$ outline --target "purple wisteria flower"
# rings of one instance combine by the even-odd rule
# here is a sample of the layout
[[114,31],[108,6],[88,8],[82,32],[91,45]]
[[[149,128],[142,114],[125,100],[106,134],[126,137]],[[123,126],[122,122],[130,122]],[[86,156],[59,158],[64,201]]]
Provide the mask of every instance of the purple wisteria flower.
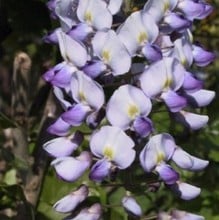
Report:
[[99,161],[92,167],[90,175],[91,179],[99,181],[103,180],[110,172],[110,167],[113,165],[121,169],[125,169],[131,165],[135,158],[136,151],[132,149],[135,145],[132,139],[123,132],[120,128],[112,126],[103,126],[100,130],[93,134],[90,141],[90,148],[93,154],[97,157],[103,159]]
[[123,85],[116,90],[113,94],[108,102],[106,113],[107,118],[113,126],[117,126],[125,130],[131,127],[135,131],[142,136],[147,136],[151,132],[152,128],[152,124],[151,120],[147,117],[151,110],[152,105],[150,100],[139,88],[129,85]]
[[126,196],[122,198],[122,204],[125,209],[127,212],[132,214],[136,216],[142,216],[143,212],[142,214],[142,210],[141,208],[135,199],[136,198],[134,198],[131,196]]

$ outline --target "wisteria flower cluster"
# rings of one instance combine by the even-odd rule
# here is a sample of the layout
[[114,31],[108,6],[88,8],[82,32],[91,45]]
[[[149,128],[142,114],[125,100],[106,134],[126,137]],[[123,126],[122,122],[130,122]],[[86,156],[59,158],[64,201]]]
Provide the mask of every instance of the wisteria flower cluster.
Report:
[[[177,145],[170,133],[158,133],[151,116],[155,112],[161,107],[165,107],[169,113],[170,119],[192,130],[196,130],[205,126],[208,121],[208,116],[195,113],[195,109],[209,105],[216,93],[203,88],[203,81],[198,78],[191,68],[195,65],[201,67],[206,66],[214,60],[215,56],[193,40],[192,31],[193,21],[204,19],[213,11],[212,6],[203,0],[148,0],[142,9],[127,15],[121,10],[123,0],[49,0],[48,6],[54,19],[59,19],[61,26],[43,38],[46,42],[58,44],[63,61],[47,71],[44,75],[44,79],[52,85],[54,94],[62,107],[64,111],[52,125],[48,128],[48,132],[58,136],[44,144],[44,148],[54,159],[51,164],[60,178],[68,182],[76,181],[88,170],[90,180],[100,184],[121,170],[125,170],[134,164],[139,164],[146,174],[153,173],[157,175],[157,182],[161,182],[183,200],[191,200],[200,194],[200,188],[183,181],[175,167],[191,171],[198,171],[203,169],[208,165],[208,161],[200,159],[190,154]],[[88,186],[82,185],[77,189],[58,201],[54,206],[55,211],[66,213],[72,212],[89,196]],[[101,218],[102,211],[101,204],[97,203],[90,207],[82,209],[73,219],[97,220]],[[126,210],[136,216],[143,216],[143,211],[130,191],[120,202]],[[203,217],[182,211],[174,210],[169,213],[162,212],[158,213],[158,219],[197,220]],[[83,124],[90,128],[91,134],[86,134],[78,129]]]

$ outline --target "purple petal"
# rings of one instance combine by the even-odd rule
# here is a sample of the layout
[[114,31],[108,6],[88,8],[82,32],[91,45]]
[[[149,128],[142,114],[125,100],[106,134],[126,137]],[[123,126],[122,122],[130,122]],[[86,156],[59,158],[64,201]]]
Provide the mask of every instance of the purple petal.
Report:
[[54,166],[55,169],[58,176],[62,179],[69,182],[73,182],[80,178],[86,170],[90,165],[91,161],[91,157],[90,153],[86,152],[82,152],[79,156],[75,158],[71,157],[61,157],[56,159],[52,161],[51,165]]
[[97,77],[107,69],[106,65],[101,61],[90,61],[92,62],[88,62],[82,69],[82,70],[84,73],[92,78],[96,78]]
[[95,181],[100,182],[105,179],[104,178],[108,176],[110,172],[111,164],[108,160],[104,159],[97,161],[92,167],[89,175],[90,179],[94,180]]
[[122,204],[126,211],[133,214],[134,215],[139,217],[142,216],[143,212],[142,214],[142,210],[141,208],[134,198],[130,196],[125,196],[124,198],[123,196],[122,203]]
[[186,98],[183,97],[178,95],[176,92],[169,90],[167,92],[163,92],[161,96],[161,99],[163,99],[165,103],[168,107],[171,112],[177,112],[181,110],[182,108],[186,107],[187,103]]
[[206,126],[207,123],[209,119],[210,118],[206,115],[201,115],[189,112],[182,111],[180,112],[175,113],[175,117],[177,121],[181,123],[185,126],[189,127],[193,130],[197,130],[205,126]]
[[203,87],[203,83],[202,81],[195,78],[191,73],[187,72],[185,72],[185,76],[184,81],[182,86],[184,90],[188,91],[189,92],[194,92],[202,88]]
[[164,163],[160,163],[162,164],[157,165],[155,169],[158,173],[160,177],[166,184],[171,185],[177,182],[175,181],[178,181],[180,176],[179,177],[179,173],[175,171],[172,167]]
[[69,124],[62,120],[61,116],[60,118],[59,118],[52,124],[47,128],[47,130],[50,134],[54,134],[60,136],[64,136],[68,134],[69,132],[69,130],[71,126]]
[[189,154],[180,148],[178,147],[175,151],[172,157],[172,159],[177,165],[183,169],[188,170],[194,171],[198,171],[203,169],[210,163],[206,160],[203,160],[193,156]]
[[134,130],[142,137],[146,137],[152,132],[153,128],[153,124],[151,120],[149,118],[145,117],[137,117],[134,122],[133,125]]
[[211,52],[207,51],[203,48],[201,46],[193,45],[193,54],[194,60],[197,66],[203,67],[208,65],[210,63],[214,61],[215,59],[215,54]]
[[154,62],[162,59],[162,54],[161,50],[157,45],[153,44],[146,43],[144,47],[142,48],[142,52],[146,59],[150,62]]
[[73,126],[78,126],[83,122],[90,111],[91,110],[89,106],[82,104],[77,104],[71,108],[67,111],[61,115],[61,117],[64,121]]
[[94,31],[93,30],[90,26],[85,23],[79,23],[66,33],[74,39],[80,42],[81,41],[85,41],[89,34],[90,34]]
[[76,132],[73,136],[67,137],[61,137],[53,139],[47,142],[43,145],[44,150],[46,150],[51,156],[56,157],[63,157],[71,155],[73,151],[77,149],[78,146],[82,143],[83,139],[83,137],[81,133],[80,132]]
[[168,15],[164,17],[164,23],[168,24],[171,29],[175,31],[179,31],[190,27],[191,26],[191,22],[184,17],[178,14],[174,13],[169,13]]
[[56,31],[60,29],[58,28],[56,29],[50,33],[43,37],[43,41],[46,43],[49,43],[58,44],[58,39]]
[[203,4],[201,3],[196,2],[194,1],[188,0],[184,0],[178,3],[177,8],[179,8],[189,20],[192,20],[196,18],[203,13],[205,8]]
[[66,213],[71,212],[82,202],[87,198],[89,191],[87,186],[85,185],[81,185],[77,190],[72,192],[61,199],[54,204],[53,207],[57,212]]
[[177,182],[176,184],[172,185],[170,185],[171,190],[178,195],[181,199],[185,200],[189,200],[193,199],[199,195],[201,191],[201,189],[195,186],[182,182]]
[[215,92],[213,91],[201,89],[201,90],[196,91],[191,93],[187,93],[186,96],[188,103],[193,107],[202,107],[206,106],[212,101],[215,96]]

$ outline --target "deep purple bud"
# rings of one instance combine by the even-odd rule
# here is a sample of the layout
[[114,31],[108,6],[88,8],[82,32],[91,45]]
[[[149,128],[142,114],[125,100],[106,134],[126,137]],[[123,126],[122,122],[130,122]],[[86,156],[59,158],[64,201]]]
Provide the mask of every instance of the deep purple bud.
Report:
[[172,167],[164,163],[160,163],[162,164],[157,165],[155,169],[158,173],[160,177],[166,184],[170,185],[175,183],[177,183],[175,182],[179,180],[179,173],[175,171]]
[[134,129],[136,133],[137,133],[142,137],[146,137],[151,133],[153,129],[153,125],[151,120],[149,118],[145,117],[138,117],[134,120],[133,127]]
[[72,192],[64,197],[58,201],[53,205],[53,208],[58,212],[64,213],[71,212],[82,202],[87,198],[89,191],[87,186],[85,185],[81,185],[77,190]]
[[123,196],[122,203],[123,206],[127,212],[133,214],[134,216],[138,216],[138,217],[142,216],[142,210],[141,208],[134,198],[130,196],[125,196],[124,198]]
[[146,59],[150,62],[154,62],[162,59],[162,54],[161,50],[158,46],[154,44],[146,43],[144,47],[142,48],[142,52]]
[[211,52],[207,51],[202,47],[197,45],[193,45],[193,51],[192,51],[193,53],[194,61],[196,65],[202,67],[206,66],[213,61],[214,61],[215,57],[215,54]]
[[110,174],[111,162],[107,161],[109,160],[104,159],[97,161],[92,167],[90,173],[89,177],[91,177],[89,178],[95,181],[100,182],[106,177]]

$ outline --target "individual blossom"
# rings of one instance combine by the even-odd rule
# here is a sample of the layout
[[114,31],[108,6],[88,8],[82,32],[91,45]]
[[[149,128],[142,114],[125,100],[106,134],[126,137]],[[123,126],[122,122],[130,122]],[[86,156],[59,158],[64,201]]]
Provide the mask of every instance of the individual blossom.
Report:
[[55,168],[57,175],[62,179],[69,182],[73,182],[80,178],[83,174],[89,167],[91,163],[91,156],[89,152],[84,151],[77,157],[71,157],[69,156],[56,158],[56,159],[52,161],[51,165]]
[[113,94],[108,102],[106,112],[106,116],[109,121],[113,126],[117,126],[125,130],[131,127],[135,131],[142,136],[147,136],[151,132],[152,128],[152,122],[147,117],[151,110],[152,106],[150,99],[138,88],[131,85],[123,85],[118,88]]
[[174,140],[172,136],[166,133],[162,133],[162,134],[155,135],[150,138],[148,142],[143,149],[140,154],[140,161],[141,165],[146,172],[152,172],[156,167],[157,166],[163,164],[163,163],[168,161],[171,159],[176,147],[175,141]]
[[87,198],[89,191],[87,186],[85,185],[81,185],[78,189],[65,196],[54,204],[53,207],[57,212],[66,213],[74,211],[77,206]]
[[93,154],[97,157],[103,159],[94,164],[91,170],[90,177],[92,179],[99,181],[103,180],[110,172],[110,167],[113,165],[121,169],[125,169],[130,166],[133,161],[134,161],[136,152],[133,150],[134,144],[133,140],[129,136],[124,133],[124,131],[117,127],[111,126],[103,126],[100,130],[93,134],[90,141],[90,148]]
[[153,99],[159,99],[163,100],[168,107],[171,112],[177,112],[187,105],[185,98],[177,94],[177,90],[179,90],[183,83],[185,74],[185,70],[181,64],[175,59],[171,58],[163,58],[163,59],[153,63],[143,72],[139,78],[140,85],[144,93],[149,97]]
[[57,65],[53,68],[48,71],[44,74],[44,78],[45,80],[50,82],[52,85],[64,88],[69,86],[73,73],[75,73],[80,67],[84,66],[86,62],[88,57],[86,49],[82,44],[73,39],[62,31],[60,30],[56,32],[58,38],[60,50],[62,56],[65,61]]
[[[146,45],[147,49],[154,46],[152,46],[158,36],[159,31],[158,27],[152,17],[146,13],[142,11],[138,11],[131,14],[121,26],[118,30],[118,35],[119,37],[126,47],[128,51],[131,56],[134,56],[140,52]],[[151,50],[153,49],[152,47]]]
[[73,126],[77,126],[81,124],[86,118],[87,116],[93,112],[98,112],[104,103],[104,98],[105,100],[103,88],[95,81],[93,80],[82,72],[81,71],[77,71],[72,77],[70,85],[70,92],[72,97],[75,102],[72,106],[68,108],[66,112],[63,113],[61,117],[66,122]]
[[142,217],[143,212],[142,214],[142,210],[140,206],[135,199],[136,198],[134,198],[131,196],[126,196],[122,198],[122,204],[124,208],[127,212],[132,214],[132,215],[140,217],[141,215]]
[[110,30],[106,32],[97,32],[92,40],[92,46],[94,54],[103,62],[101,63],[105,65],[110,69],[109,72],[110,72],[115,76],[124,74],[128,72],[131,66],[131,58],[127,50],[122,42],[117,35],[113,30]]
[[103,30],[110,29],[112,24],[112,15],[107,7],[107,3],[102,0],[82,0],[84,1],[79,1],[77,9],[77,18],[78,18],[80,22],[85,23],[91,26],[97,30]]

